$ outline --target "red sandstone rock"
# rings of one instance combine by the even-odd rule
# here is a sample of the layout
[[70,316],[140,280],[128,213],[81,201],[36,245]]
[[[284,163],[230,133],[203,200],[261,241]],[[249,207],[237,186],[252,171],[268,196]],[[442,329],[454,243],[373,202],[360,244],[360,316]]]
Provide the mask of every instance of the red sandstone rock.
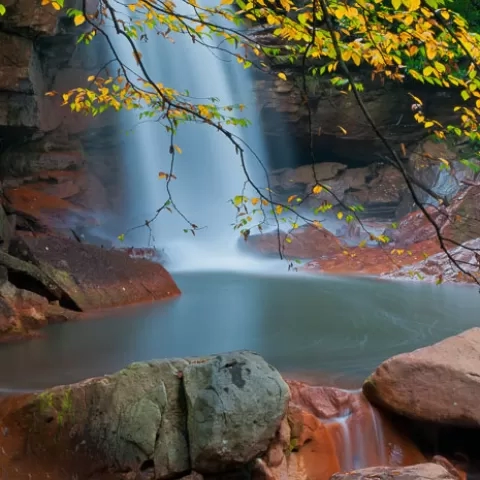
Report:
[[319,271],[327,273],[338,274],[382,275],[394,272],[403,267],[416,264],[440,251],[440,246],[436,240],[430,240],[414,244],[405,249],[401,249],[388,245],[380,247],[364,248],[359,247],[347,248],[342,249],[342,252],[327,257],[323,259],[316,259],[306,264],[303,268],[309,271]]
[[27,230],[46,232],[54,232],[68,236],[70,236],[70,229],[77,224],[86,225],[96,225],[96,221],[91,212],[73,204],[69,201],[27,185],[16,188],[10,188],[5,190],[5,196],[9,202],[10,209],[19,215],[17,224]]
[[272,232],[256,235],[249,236],[245,244],[248,249],[264,254],[273,255],[278,255],[280,250],[282,254],[289,258],[316,258],[341,252],[343,248],[340,242],[335,235],[324,229],[319,229],[313,226],[307,226],[292,231],[288,236],[291,240],[291,244],[286,241],[287,235],[280,231],[280,246],[278,232]]
[[[396,248],[410,248],[413,244],[429,240],[435,239],[436,235],[435,229],[433,225],[421,211],[417,210],[407,215],[398,222],[397,228],[387,230],[386,234],[393,242]],[[425,208],[438,226],[441,227],[448,221],[448,213],[431,206]]]
[[432,346],[422,348],[410,353],[398,355],[382,363],[365,383],[363,389],[367,397],[376,404],[412,419],[428,421],[444,424],[478,428],[480,424],[480,411],[478,407],[478,399],[480,395],[480,328],[473,328],[461,334],[442,341]]
[[383,467],[376,467],[363,469],[334,475],[331,480],[368,480],[372,479],[393,480],[455,480],[458,478],[450,473],[442,466],[432,463],[424,463],[424,464],[409,466],[401,468]]
[[461,270],[454,264],[446,253],[442,251],[416,263],[408,265],[384,275],[386,278],[403,279],[418,279],[430,282],[452,283],[456,282],[469,283],[474,283],[480,280],[480,264],[479,260],[480,248],[480,238],[466,242],[463,246],[455,248],[449,250],[449,254],[458,264],[462,270]]
[[160,264],[143,259],[130,258],[125,252],[105,249],[99,247],[52,236],[38,236],[36,237],[25,237],[24,240],[31,252],[35,261],[46,271],[65,289],[76,304],[83,311],[90,311],[101,308],[115,307],[140,302],[160,300],[178,295],[180,292],[169,273]]

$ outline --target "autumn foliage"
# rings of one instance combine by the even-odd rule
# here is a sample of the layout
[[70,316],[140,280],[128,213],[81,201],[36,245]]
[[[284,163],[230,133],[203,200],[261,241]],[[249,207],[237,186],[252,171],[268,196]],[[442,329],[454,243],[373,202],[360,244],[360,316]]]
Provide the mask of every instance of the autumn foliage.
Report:
[[[466,19],[453,10],[455,4],[446,0],[316,0],[303,2],[288,0],[221,0],[217,5],[209,6],[192,0],[133,0],[124,6],[110,0],[100,0],[100,10],[94,15],[88,15],[85,10],[67,10],[74,24],[83,28],[78,41],[88,43],[97,35],[107,36],[105,27],[109,25],[129,43],[138,74],[134,76],[113,50],[117,63],[116,71],[89,78],[90,87],[74,89],[68,92],[49,92],[48,95],[62,95],[64,104],[76,112],[96,116],[107,110],[137,110],[140,116],[158,121],[173,136],[183,122],[207,123],[231,140],[234,153],[242,157],[244,150],[229,129],[233,126],[248,126],[248,120],[242,117],[243,105],[220,106],[215,100],[207,103],[197,101],[186,91],[180,91],[151,77],[142,60],[142,43],[151,33],[170,41],[180,34],[191,38],[193,48],[209,48],[210,42],[217,40],[229,45],[229,51],[244,68],[255,67],[288,81],[289,71],[272,71],[270,59],[280,54],[293,64],[302,64],[304,76],[327,76],[334,87],[361,102],[362,85],[353,79],[351,72],[360,69],[367,71],[371,77],[393,82],[413,81],[458,91],[458,103],[455,107],[456,122],[445,126],[436,119],[426,116],[422,107],[422,99],[412,95],[412,108],[415,120],[431,134],[443,139],[449,136],[463,137],[473,144],[480,140],[478,121],[480,113],[480,35],[471,30]],[[237,227],[246,237],[253,228],[261,229],[266,217],[293,214],[288,220],[293,230],[298,227],[299,222],[322,226],[315,216],[333,208],[331,203],[323,201],[313,208],[312,217],[298,213],[306,198],[293,196],[283,203],[276,202],[268,187],[252,185],[256,195],[251,198],[240,194],[231,200],[237,211]],[[356,223],[362,205],[341,205],[341,210],[336,213],[338,219]],[[252,33],[255,27],[268,27],[279,46],[262,45]],[[46,8],[63,9],[63,0],[41,0]],[[314,197],[324,191],[330,192],[328,185],[316,183],[309,195]],[[402,167],[398,160],[402,153],[390,148],[391,163],[402,171]],[[159,179],[168,182],[175,179],[173,173],[160,172]],[[171,141],[171,156],[181,153],[181,147]],[[475,171],[480,170],[477,161],[463,160]],[[373,238],[380,243],[388,243],[389,239],[383,235]],[[451,168],[447,159],[439,158],[442,168]],[[170,199],[157,212],[172,205]],[[346,130],[340,125],[339,130],[346,135]]]

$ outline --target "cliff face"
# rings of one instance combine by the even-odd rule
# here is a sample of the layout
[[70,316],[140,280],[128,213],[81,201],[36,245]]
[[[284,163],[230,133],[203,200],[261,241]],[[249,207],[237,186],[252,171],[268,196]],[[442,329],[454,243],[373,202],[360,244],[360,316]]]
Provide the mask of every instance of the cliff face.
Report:
[[[317,162],[332,161],[344,163],[351,167],[362,167],[382,160],[382,155],[388,154],[363,114],[352,93],[343,92],[332,86],[328,78],[307,77],[308,105],[304,100],[303,78],[299,70],[289,72],[289,80],[285,82],[274,75],[260,77],[256,83],[256,95],[267,142],[272,153],[271,163],[274,168],[293,167],[284,157],[290,146],[290,155],[294,157],[298,166],[311,162],[309,115],[310,110],[314,152]],[[455,121],[453,107],[461,101],[458,92],[417,84],[383,83],[371,80],[368,73],[357,73],[355,79],[365,87],[360,96],[379,130],[398,152],[401,142],[405,145],[408,154],[412,153],[429,133],[414,120],[412,109],[415,102],[410,93],[422,99],[424,114],[447,125]],[[289,67],[285,65],[287,73]]]
[[[4,0],[7,12],[0,20],[0,173],[4,189],[38,181],[45,172],[69,170],[77,173],[85,185],[96,181],[95,177],[101,176],[101,170],[106,164],[110,170],[109,181],[114,184],[116,167],[108,164],[116,155],[114,134],[112,128],[115,119],[107,113],[96,118],[71,113],[69,108],[61,106],[63,92],[75,87],[86,86],[88,76],[99,71],[105,62],[105,49],[101,38],[97,38],[89,45],[77,44],[77,38],[83,27],[75,27],[71,19],[48,6],[42,6],[40,0]],[[65,8],[81,8],[81,0],[66,0]],[[96,0],[87,0],[88,11],[95,11],[97,7]],[[47,91],[56,91],[61,95],[45,96]],[[61,198],[70,198],[64,187]],[[70,189],[70,193],[79,194],[78,189]],[[57,175],[54,182],[62,183]],[[100,166],[99,157],[105,160]],[[86,164],[90,167],[87,174]]]

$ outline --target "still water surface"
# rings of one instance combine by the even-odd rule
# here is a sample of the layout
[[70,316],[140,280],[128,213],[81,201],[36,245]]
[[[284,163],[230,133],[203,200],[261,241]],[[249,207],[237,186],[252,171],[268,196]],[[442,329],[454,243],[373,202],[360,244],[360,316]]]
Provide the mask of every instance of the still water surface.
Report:
[[214,271],[210,272],[180,273],[174,276],[184,294],[176,300],[120,310],[105,318],[52,326],[46,329],[44,338],[20,343],[0,346],[0,391],[37,389],[113,372],[134,361],[179,356],[195,356],[241,349],[255,350],[282,372],[306,375],[326,375],[335,383],[340,384],[347,377],[358,385],[381,361],[392,355],[426,345],[474,326],[480,326],[480,295],[476,288],[452,286],[435,286],[422,283],[401,283],[364,279],[327,277],[298,274],[273,275]]

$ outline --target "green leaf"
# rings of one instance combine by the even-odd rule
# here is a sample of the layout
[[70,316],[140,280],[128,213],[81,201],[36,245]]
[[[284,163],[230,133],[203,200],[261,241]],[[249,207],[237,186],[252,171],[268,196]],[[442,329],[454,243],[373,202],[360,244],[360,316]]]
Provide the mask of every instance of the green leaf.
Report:
[[6,13],[6,9],[4,5],[2,4],[0,4],[0,15],[2,15],[2,16]]
[[121,234],[117,237],[120,242],[123,242],[125,239],[125,234]]
[[244,197],[240,195],[238,195],[234,197],[233,202],[235,206],[238,206],[244,202]]

